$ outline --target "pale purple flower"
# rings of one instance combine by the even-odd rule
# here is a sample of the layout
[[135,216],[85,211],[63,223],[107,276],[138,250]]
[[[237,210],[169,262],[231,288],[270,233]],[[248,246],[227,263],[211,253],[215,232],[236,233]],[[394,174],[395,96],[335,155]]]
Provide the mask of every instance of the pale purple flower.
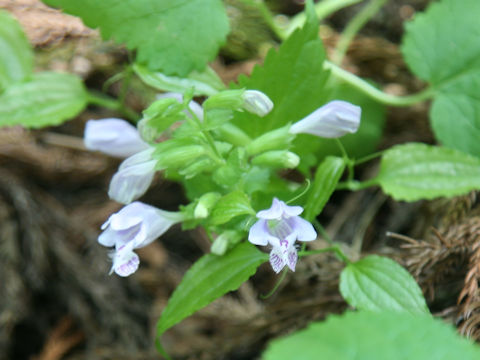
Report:
[[99,151],[115,157],[125,158],[148,148],[148,144],[142,140],[139,133],[135,127],[126,121],[121,119],[109,118],[110,119],[93,120],[89,120],[86,124],[84,135],[84,143],[86,148],[90,150]]
[[337,138],[350,133],[355,133],[358,129],[360,123],[361,113],[361,108],[345,101],[337,100],[330,102],[316,110],[301,120],[292,125],[289,131],[291,134],[306,133],[325,138]]
[[137,199],[147,191],[154,177],[157,160],[153,159],[152,155],[155,150],[153,147],[149,147],[149,148],[131,156],[122,162],[118,170],[114,175],[111,180],[108,192],[110,198],[120,203],[127,204]]
[[243,107],[246,111],[250,112],[262,117],[268,114],[273,108],[274,104],[268,96],[262,92],[257,90],[246,90],[243,94],[243,98],[244,102]]
[[265,210],[259,211],[256,215],[259,220],[250,228],[248,240],[255,245],[260,245],[264,246],[269,244],[273,247],[270,253],[270,263],[274,271],[278,274],[286,265],[294,272],[298,257],[295,245],[295,240],[304,241],[312,241],[316,239],[317,235],[313,227],[309,222],[298,216],[303,212],[303,208],[299,206],[288,206],[283,202],[274,197],[271,208]]
[[[200,121],[203,121],[203,109],[201,105],[196,102],[192,100],[191,100],[188,105],[189,109],[195,114]],[[174,92],[169,92],[157,95],[157,99],[168,98],[172,98],[176,99],[179,103],[183,103],[183,94]],[[187,116],[191,116],[189,112],[185,109]]]
[[115,248],[111,256],[113,260],[113,264],[111,272],[115,272],[121,276],[128,276],[137,270],[139,263],[138,255],[133,250],[146,246],[163,234],[173,225],[183,220],[185,216],[178,212],[172,212],[164,211],[152,206],[139,202],[134,202],[122,208],[119,212],[112,214],[106,222],[102,225],[101,229],[104,230],[97,240],[101,245]]

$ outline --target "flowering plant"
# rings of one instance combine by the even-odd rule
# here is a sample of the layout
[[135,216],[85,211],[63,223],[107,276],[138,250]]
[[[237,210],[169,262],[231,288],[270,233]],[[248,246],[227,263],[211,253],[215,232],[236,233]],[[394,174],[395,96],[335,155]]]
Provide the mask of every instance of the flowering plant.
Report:
[[[86,124],[83,143],[87,149],[123,159],[109,186],[108,197],[124,206],[105,221],[97,243],[111,249],[111,273],[122,277],[133,276],[142,264],[135,250],[147,246],[179,223],[184,230],[200,227],[211,243],[210,251],[193,264],[163,310],[157,329],[158,337],[186,317],[243,284],[266,262],[275,275],[298,271],[303,257],[331,251],[345,266],[340,277],[340,293],[348,304],[361,312],[359,318],[347,314],[344,321],[353,326],[370,312],[389,312],[387,321],[409,324],[417,323],[403,314],[413,314],[430,330],[431,315],[419,286],[405,269],[389,258],[373,255],[364,257],[344,251],[343,245],[331,240],[318,219],[335,190],[355,191],[377,186],[396,200],[413,201],[465,194],[480,187],[480,127],[474,116],[480,112],[477,75],[479,49],[455,32],[458,21],[448,16],[451,10],[466,20],[457,26],[476,34],[476,20],[453,0],[441,0],[409,24],[402,47],[406,62],[416,75],[430,84],[428,88],[417,94],[401,97],[387,94],[339,66],[352,35],[385,1],[373,0],[346,29],[330,63],[318,34],[318,22],[334,10],[360,1],[349,0],[306,2],[305,11],[284,28],[276,23],[263,2],[252,2],[283,44],[268,53],[263,64],[256,66],[251,73],[226,86],[206,63],[214,59],[228,32],[228,17],[221,0],[153,2],[147,0],[101,1],[43,0],[81,18],[88,26],[99,27],[103,36],[126,44],[127,48],[136,51],[136,59],[122,75],[126,79],[135,76],[161,93],[139,115],[120,101],[92,93],[74,75],[49,72],[33,73],[32,51],[13,19],[0,12],[0,36],[10,51],[0,53],[0,125],[38,127],[58,124],[82,111],[88,103],[112,108],[126,117],[89,120]],[[447,147],[417,143],[403,144],[375,153],[382,131],[385,106],[408,106],[432,98],[430,119],[436,139]],[[149,205],[146,194],[157,175],[182,183],[188,203],[171,212]],[[362,182],[355,173],[357,166],[381,156],[379,173]],[[267,359],[290,359],[282,347],[297,349],[296,335],[266,351]],[[324,330],[315,327],[298,336],[311,342],[311,335]],[[451,41],[440,41],[435,34],[442,33],[445,25]],[[194,17],[199,26],[185,27],[184,20]],[[479,1],[466,0],[470,7],[480,11]],[[168,357],[159,340],[158,351]],[[431,42],[436,50],[426,51]]]

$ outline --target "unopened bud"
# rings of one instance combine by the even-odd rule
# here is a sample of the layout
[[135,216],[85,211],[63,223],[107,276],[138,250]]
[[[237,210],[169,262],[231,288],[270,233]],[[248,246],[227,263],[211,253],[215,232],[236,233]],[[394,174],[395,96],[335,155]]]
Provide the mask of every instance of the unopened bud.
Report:
[[272,150],[287,149],[294,137],[290,132],[290,125],[288,125],[283,127],[266,133],[253,140],[251,143],[246,146],[247,153],[250,155],[254,155],[268,151]]
[[218,109],[222,109],[237,110],[242,107],[244,102],[243,97],[243,93],[246,91],[241,89],[242,90],[227,90],[219,92],[211,96],[203,103],[203,107],[205,110]]
[[215,205],[221,197],[221,194],[215,192],[211,192],[205,194],[200,197],[194,210],[194,217],[197,219],[207,218],[211,210]]
[[214,241],[211,247],[211,251],[213,254],[221,256],[224,255],[227,250],[232,247],[236,244],[242,239],[243,235],[242,233],[237,231],[232,230],[228,230],[218,236]]
[[260,91],[256,90],[246,90],[243,95],[244,102],[243,107],[246,111],[250,112],[262,117],[268,114],[273,108],[274,104],[267,95]]
[[285,150],[278,150],[274,151],[269,151],[259,155],[255,157],[251,161],[253,165],[263,165],[270,166],[276,168],[281,168],[292,169],[297,167],[300,162],[299,156],[292,152]]

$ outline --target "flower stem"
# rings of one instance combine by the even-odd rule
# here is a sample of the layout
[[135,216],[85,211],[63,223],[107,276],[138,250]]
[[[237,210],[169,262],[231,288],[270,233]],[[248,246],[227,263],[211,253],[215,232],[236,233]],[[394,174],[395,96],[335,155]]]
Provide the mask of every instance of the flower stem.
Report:
[[356,191],[364,189],[373,186],[377,185],[376,182],[372,179],[362,182],[353,180],[344,182],[339,182],[337,185],[336,190],[347,190]]
[[348,258],[339,247],[339,246],[335,245],[335,246],[328,247],[321,249],[305,251],[300,251],[298,254],[299,257],[301,257],[318,254],[328,252],[334,252],[338,259],[342,261],[347,264],[352,262],[348,259]]
[[[320,22],[331,14],[341,9],[358,3],[363,0],[323,0],[316,4],[315,5],[315,11],[318,18]],[[286,38],[298,28],[302,26],[306,20],[306,16],[305,12],[301,12],[293,17],[288,24],[286,28],[282,30],[282,39]]]
[[214,160],[218,162],[219,163],[223,163],[223,158],[216,146],[212,136],[211,135],[208,130],[204,130],[202,122],[192,110],[191,110],[189,106],[187,105],[186,109],[193,119],[199,130],[200,130],[212,151],[214,156],[213,155]]
[[397,106],[409,106],[432,98],[435,92],[433,88],[428,88],[416,94],[405,96],[398,96],[387,94],[379,90],[364,80],[351,73],[328,61],[324,61],[324,69],[331,71],[332,75],[348,83],[355,88],[361,91],[374,100],[386,105]]
[[264,295],[262,294],[259,295],[260,299],[266,299],[273,295],[278,288],[281,284],[285,278],[288,271],[286,267],[282,272],[281,276],[273,288],[270,292]]
[[128,108],[124,107],[122,103],[118,100],[107,96],[102,94],[98,94],[94,92],[89,92],[88,95],[88,99],[87,99],[90,104],[97,105],[103,107],[120,112],[124,116],[128,119],[136,123],[140,117],[140,115],[134,111]]
[[348,181],[353,180],[354,176],[354,163],[349,157],[347,152],[345,148],[341,142],[338,138],[334,139],[339,148],[341,152],[348,169]]
[[354,18],[350,21],[345,29],[342,33],[340,39],[337,44],[336,50],[333,57],[333,63],[337,64],[341,64],[343,60],[345,54],[351,42],[360,29],[377,13],[387,0],[371,0],[360,12],[356,14]]
[[359,165],[364,163],[381,156],[383,155],[384,151],[379,151],[374,153],[373,153],[360,158],[359,159],[354,161],[354,165]]
[[347,264],[351,262],[341,249],[330,237],[324,228],[319,222],[317,219],[313,220],[313,224],[318,231],[327,242],[332,246],[326,248],[315,250],[307,251],[306,252],[304,246],[299,253],[299,256],[313,255],[314,254],[328,252],[332,251],[336,254],[337,258]]

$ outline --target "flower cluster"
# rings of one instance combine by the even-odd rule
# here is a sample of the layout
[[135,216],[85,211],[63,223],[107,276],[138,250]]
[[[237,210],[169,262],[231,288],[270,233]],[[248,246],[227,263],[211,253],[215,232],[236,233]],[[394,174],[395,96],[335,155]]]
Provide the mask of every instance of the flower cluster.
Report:
[[[110,198],[125,205],[120,211],[112,215],[102,227],[103,231],[97,240],[101,245],[113,248],[112,257],[112,271],[121,276],[127,276],[135,272],[139,265],[139,257],[133,250],[146,246],[163,234],[173,225],[187,219],[183,212],[168,212],[137,201],[149,188],[157,170],[167,168],[166,163],[176,164],[176,159],[164,152],[166,148],[156,145],[155,141],[158,135],[155,130],[155,125],[163,111],[174,111],[174,115],[168,121],[172,124],[179,121],[195,121],[201,126],[210,109],[224,109],[232,111],[247,111],[262,117],[273,111],[273,102],[259,90],[228,90],[211,96],[201,105],[193,101],[183,105],[183,95],[172,93],[160,95],[155,103],[144,112],[144,117],[139,124],[140,132],[125,120],[117,119],[89,120],[86,125],[84,142],[87,149],[99,151],[115,157],[125,158],[111,180],[108,192]],[[233,125],[224,130],[234,137],[239,134],[244,137],[231,143],[243,143],[252,165],[285,168],[295,168],[300,162],[300,157],[288,150],[293,137],[302,133],[329,138],[339,137],[358,130],[361,112],[360,107],[339,100],[326,104],[293,125],[273,130],[253,140],[235,130]],[[314,241],[317,235],[311,224],[299,216],[303,210],[300,206],[289,206],[274,197],[271,208],[257,212],[258,221],[250,228],[248,239],[253,245],[271,245],[270,262],[274,271],[278,273],[286,266],[294,272],[298,257],[295,241]],[[239,241],[238,230],[226,229],[214,244],[214,252],[221,255],[226,251],[230,238]],[[183,160],[187,159],[186,150],[194,152],[189,167],[203,164],[199,162],[195,165],[196,157],[206,152],[201,145],[190,145],[186,143],[178,152]],[[210,211],[201,207],[199,202],[193,215],[195,219],[206,219]],[[215,194],[211,201],[216,202],[222,194]],[[160,151],[163,156],[163,164],[156,156]]]

